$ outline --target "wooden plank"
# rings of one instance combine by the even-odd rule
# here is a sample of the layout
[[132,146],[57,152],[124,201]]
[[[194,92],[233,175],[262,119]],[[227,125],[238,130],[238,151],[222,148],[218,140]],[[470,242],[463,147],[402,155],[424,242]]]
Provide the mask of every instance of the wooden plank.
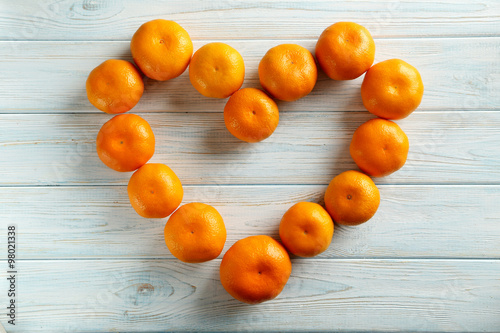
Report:
[[[201,264],[185,264],[175,260],[91,260],[19,261],[16,326],[5,325],[9,333],[20,332],[115,332],[130,331],[139,332],[191,330],[196,331],[234,331],[238,330],[267,331],[360,331],[463,332],[468,331],[497,332],[500,325],[500,261],[496,260],[319,260],[293,260],[292,277],[276,300],[254,306],[247,305],[232,299],[219,282],[218,272],[219,260]],[[6,272],[0,271],[0,290],[7,290]]]
[[[386,258],[390,257],[407,258],[500,258],[500,208],[496,203],[500,194],[500,186],[402,186],[380,185],[381,205],[375,217],[368,223],[355,227],[336,226],[332,245],[318,258]],[[18,257],[24,259],[101,258],[173,258],[164,243],[163,230],[167,219],[144,219],[137,215],[130,206],[125,187],[119,186],[107,187],[98,186],[94,187],[66,187],[0,188],[0,206],[3,221],[18,225]],[[295,203],[301,201],[321,202],[326,186],[186,186],[184,202],[205,202],[217,208],[225,220],[228,236],[224,252],[238,239],[254,234],[267,234],[277,239],[279,222],[285,211]],[[0,237],[6,238],[6,228],[0,228]],[[6,253],[2,253],[0,258],[6,259]]]
[[[129,41],[117,42],[0,42],[0,71],[2,75],[0,82],[0,113],[51,113],[100,112],[88,102],[85,91],[85,82],[89,72],[100,63],[109,58],[121,58],[130,60]],[[422,75],[426,90],[422,103],[417,111],[478,110],[498,110],[500,103],[500,63],[497,56],[500,50],[500,38],[467,38],[435,39],[423,38],[419,39],[377,39],[376,62],[392,58],[402,58],[418,68]],[[209,112],[222,112],[226,100],[202,97],[191,85],[187,73],[166,83],[147,79],[145,93],[134,112],[184,112],[188,111]],[[338,82],[329,79],[321,72],[317,84],[311,95],[292,103],[279,103],[280,111],[364,111],[359,92],[362,77],[352,81]],[[244,86],[259,87],[257,69],[259,61],[268,49],[288,40],[227,40],[229,44],[238,49],[245,59],[246,75]],[[296,42],[314,51],[315,40],[296,40]],[[210,41],[195,41],[196,48]]]
[[175,20],[187,29],[194,39],[230,38],[253,39],[276,39],[317,38],[323,29],[335,22],[352,20],[366,26],[376,37],[423,36],[490,36],[498,33],[498,14],[500,10],[498,0],[484,0],[471,2],[467,0],[417,1],[412,2],[367,0],[360,2],[348,1],[339,5],[328,0],[316,1],[295,0],[283,2],[278,0],[270,1],[204,1],[188,0],[148,1],[89,1],[23,0],[2,4],[2,16],[0,20],[0,39],[46,40],[128,40],[141,24],[152,19],[161,18]]
[[[226,129],[221,113],[184,113],[140,114],[151,124],[157,140],[156,151],[151,161],[164,163],[173,168],[184,184],[327,184],[338,173],[356,167],[350,156],[348,149],[353,132],[361,124],[372,117],[368,112],[348,112],[344,113],[322,112],[283,112],[276,132],[268,139],[258,144],[248,144],[233,137]],[[0,185],[86,185],[127,184],[130,173],[119,173],[107,168],[98,158],[95,149],[95,138],[100,127],[111,116],[102,113],[81,115],[75,114],[51,115],[0,115],[0,122]],[[500,112],[420,112],[398,122],[410,139],[410,150],[407,163],[401,170],[387,177],[375,179],[378,184],[500,184],[500,137],[497,132],[500,125]]]
[[[17,326],[8,325],[3,311],[0,321],[9,332],[208,331],[313,331],[500,332],[500,208],[497,203],[500,190],[500,101],[499,24],[500,2],[496,0],[351,1],[340,4],[329,1],[200,1],[196,0],[130,1],[87,1],[25,0],[0,3],[0,185],[0,239],[6,239],[6,224],[17,225]],[[257,306],[248,306],[235,301],[223,290],[218,277],[219,259],[199,265],[183,264],[171,256],[163,241],[164,220],[141,219],[129,205],[125,185],[130,174],[119,174],[102,166],[95,153],[95,137],[100,126],[110,117],[94,109],[86,99],[84,83],[89,71],[107,58],[129,59],[129,39],[141,23],[159,17],[176,20],[190,32],[196,48],[217,39],[236,47],[246,60],[246,86],[259,87],[256,71],[259,60],[270,47],[285,42],[299,43],[312,50],[321,31],[335,21],[352,20],[367,26],[376,38],[378,61],[396,57],[406,60],[420,69],[427,90],[421,107],[408,119],[398,122],[411,139],[408,165],[392,176],[376,180],[383,197],[379,211],[369,223],[356,227],[337,227],[331,247],[315,259],[293,258],[292,278],[277,300]],[[254,234],[267,234],[279,240],[277,229],[281,215],[298,200],[320,202],[329,179],[342,171],[355,167],[347,150],[352,133],[357,126],[371,117],[360,103],[359,88],[361,81],[333,82],[322,73],[313,94],[295,103],[280,103],[281,124],[271,139],[254,146],[237,141],[225,130],[221,113],[226,101],[203,98],[191,87],[186,73],[178,79],[162,83],[146,79],[146,93],[135,110],[150,122],[158,140],[154,162],[165,162],[177,172],[185,185],[184,202],[201,201],[214,205],[224,217],[229,234],[223,253],[238,239]],[[9,290],[5,268],[0,271],[0,292]],[[0,252],[0,266],[6,267],[6,251]]]

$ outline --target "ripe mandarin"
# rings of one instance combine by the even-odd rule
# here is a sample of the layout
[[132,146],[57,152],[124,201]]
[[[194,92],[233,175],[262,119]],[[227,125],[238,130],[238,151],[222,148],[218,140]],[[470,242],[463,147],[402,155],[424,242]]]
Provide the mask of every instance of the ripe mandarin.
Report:
[[181,182],[175,173],[167,165],[156,163],[149,163],[144,165],[134,172],[129,181],[127,188],[129,198],[132,206],[140,216],[148,218],[163,218],[169,215],[178,207],[182,200],[183,196],[183,190]]
[[361,95],[364,106],[370,112],[377,116],[387,119],[401,119],[406,117],[412,113],[420,104],[423,96],[424,86],[420,75],[417,69],[404,61],[399,59],[390,59],[376,64],[367,71],[363,80],[361,87]]
[[259,142],[269,137],[278,126],[279,118],[279,112],[276,104],[267,94],[260,90],[255,88],[246,88],[239,90],[230,97],[225,106],[224,111],[224,118],[225,124],[230,133],[239,139],[248,142]]
[[157,19],[145,23],[139,27],[132,37],[130,46],[133,59],[136,64],[147,77],[160,81],[172,79],[182,74],[186,69],[190,61],[193,50],[192,42],[188,33],[177,22],[161,19]]
[[334,224],[329,214],[323,207],[318,204],[310,202],[299,202],[291,207],[282,217],[279,228],[279,234],[282,241],[287,250],[298,256],[305,257],[313,257],[325,251],[330,245],[334,231]]
[[223,286],[228,293],[239,301],[251,304],[256,304],[273,299],[278,296],[287,282],[291,273],[292,266],[288,253],[282,245],[270,237],[265,235],[260,235],[256,236],[251,236],[240,240],[233,244],[229,250],[225,253],[220,265],[220,279]]
[[371,176],[376,177],[386,176],[400,169],[406,162],[409,149],[409,143],[408,138],[401,128],[395,123],[384,119],[376,118],[370,120],[359,126],[354,133],[350,145],[350,155],[361,170]]
[[337,80],[351,80],[357,78],[367,71],[374,62],[375,54],[375,43],[369,31],[364,27],[358,24],[351,22],[338,22],[325,29],[320,36],[316,45],[315,53],[319,65],[324,72],[331,78]]
[[294,44],[281,44],[270,49],[261,60],[259,64],[258,71],[260,83],[265,90],[273,97],[285,101],[293,101],[301,98],[309,94],[313,89],[316,83],[317,77],[317,67],[313,56],[310,51],[301,46]]
[[149,161],[153,155],[155,150],[155,138],[152,130],[148,122],[139,116],[134,114],[122,114],[114,117],[105,123],[101,128],[97,136],[96,143],[96,150],[101,161],[111,169],[122,172],[134,171]]
[[196,90],[206,97],[223,98],[227,98],[240,88],[243,84],[245,72],[244,62],[242,57],[237,50],[226,44],[218,42],[214,42],[205,45],[196,51],[191,60],[189,68],[189,75],[191,83]]
[[358,171],[351,170],[342,173],[333,178],[327,189],[324,197],[326,209],[335,222],[344,225],[357,225],[366,222],[374,216],[380,204],[380,195],[376,186],[370,177]]
[[122,60],[110,59],[102,63],[91,71],[86,82],[86,89],[88,100],[98,109],[110,114],[118,114],[126,112],[133,108],[139,102],[144,90],[144,84],[141,75],[134,65],[128,61]]
[[181,261],[191,263],[196,263],[208,261],[216,258],[222,252],[226,239],[226,229],[222,218],[218,211],[212,206],[201,203],[196,202],[183,205],[172,214],[165,225],[164,234],[166,244],[172,254]]

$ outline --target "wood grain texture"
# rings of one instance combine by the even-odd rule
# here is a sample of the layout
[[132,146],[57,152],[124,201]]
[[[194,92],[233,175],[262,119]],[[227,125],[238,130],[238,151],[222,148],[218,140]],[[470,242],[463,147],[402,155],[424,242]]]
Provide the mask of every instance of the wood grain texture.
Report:
[[[356,227],[336,226],[332,244],[319,258],[386,258],[390,257],[423,258],[500,258],[500,208],[496,203],[500,195],[500,186],[403,186],[381,185],[380,190],[382,199],[380,207],[374,218],[367,223]],[[130,206],[125,186],[97,187],[60,187],[0,188],[0,205],[3,219],[17,225],[19,259],[104,258],[173,258],[164,243],[163,229],[167,219],[145,219],[138,216]],[[216,207],[223,217],[229,234],[223,253],[236,241],[249,235],[266,234],[279,240],[278,231],[279,223],[284,212],[295,203],[301,201],[321,202],[326,186],[186,186],[184,202],[206,202]],[[0,235],[2,239],[6,238],[6,228],[1,228]],[[7,254],[2,252],[0,258],[5,259]]]
[[[308,260],[293,260],[292,276],[281,294],[273,301],[254,306],[247,305],[233,299],[224,290],[219,281],[218,272],[219,260],[197,265],[183,264],[176,260],[92,260],[20,261],[18,278],[21,291],[18,298],[18,325],[9,328],[8,333],[45,331],[56,332],[116,332],[202,331],[232,331],[241,330],[264,331],[400,331],[463,332],[468,331],[497,332],[500,325],[500,261],[496,260],[325,260],[312,259]],[[0,289],[5,290],[7,282],[5,272],[0,272]]]
[[[104,60],[111,58],[121,58],[130,60],[129,42],[7,42],[0,42],[0,76],[0,113],[53,113],[100,112],[88,102],[85,90],[85,81],[90,71]],[[500,110],[500,63],[497,58],[500,51],[500,38],[487,38],[460,38],[376,39],[376,62],[392,58],[400,58],[415,66],[421,73],[425,87],[424,98],[417,111]],[[203,97],[190,84],[187,71],[178,78],[164,82],[145,79],[145,93],[133,112],[222,112],[226,100]],[[363,78],[350,81],[332,81],[321,72],[316,86],[310,95],[292,103],[286,102],[279,103],[280,111],[365,111],[360,98],[360,86]],[[226,40],[229,44],[237,49],[243,56],[246,68],[245,87],[260,87],[257,70],[260,59],[272,46],[291,41],[283,40]],[[314,51],[316,40],[297,40],[293,41]],[[195,50],[210,41],[195,41]]]
[[[6,225],[17,225],[17,326],[6,325],[5,311],[0,311],[0,321],[9,332],[42,332],[283,331],[403,332],[500,332],[500,113],[500,42],[499,25],[500,1],[438,0],[288,1],[110,0],[26,0],[0,2],[0,246],[6,238]],[[227,42],[243,55],[246,66],[245,87],[258,87],[257,64],[268,49],[281,43],[298,43],[313,51],[320,32],[335,21],[354,21],[367,27],[376,39],[376,61],[399,57],[420,69],[426,89],[421,107],[407,119],[398,122],[410,139],[410,157],[403,169],[386,178],[375,179],[382,196],[381,206],[372,221],[357,227],[336,227],[331,247],[315,259],[293,258],[293,275],[278,300],[251,307],[232,299],[222,288],[218,275],[220,259],[196,265],[182,263],[172,257],[162,240],[165,220],[141,219],[129,205],[125,186],[131,173],[117,173],[103,166],[95,152],[95,137],[102,123],[111,118],[92,107],[85,96],[85,80],[91,69],[110,57],[131,60],[128,41],[141,23],[156,18],[173,19],[185,27],[193,38],[195,49],[213,40]],[[362,106],[359,90],[362,78],[346,82],[330,81],[322,72],[312,94],[294,103],[280,103],[280,124],[274,136],[254,146],[234,139],[223,125],[222,111],[226,100],[207,99],[193,90],[186,73],[177,79],[162,83],[145,79],[146,93],[134,110],[151,123],[157,139],[154,161],[169,164],[185,184],[184,202],[202,201],[215,206],[223,215],[229,233],[224,253],[236,240],[254,234],[268,234],[278,239],[278,224],[283,213],[296,201],[320,201],[329,180],[338,173],[355,167],[347,149],[354,129],[372,116]],[[7,273],[0,268],[0,308],[6,308]],[[0,266],[6,268],[6,251],[0,251]]]
[[[357,127],[372,117],[368,112],[347,112],[343,113],[321,112],[284,112],[280,117],[280,123],[273,136],[258,144],[249,144],[236,139],[226,130],[221,113],[183,113],[141,114],[151,125],[156,137],[156,151],[151,161],[164,163],[170,166],[185,184],[328,184],[333,177],[343,171],[356,168],[348,149],[352,134]],[[127,184],[131,173],[118,173],[106,167],[99,159],[95,151],[95,138],[101,126],[111,116],[102,113],[81,115],[0,115],[1,185],[82,185]],[[387,177],[375,179],[378,184],[500,184],[500,137],[497,132],[500,125],[500,112],[418,112],[398,122],[409,138],[410,150],[407,163],[401,170]]]
[[313,1],[297,0],[283,2],[278,0],[266,1],[241,0],[235,1],[208,1],[186,0],[141,1],[65,0],[24,0],[1,3],[2,15],[0,19],[0,38],[22,40],[129,40],[134,32],[142,23],[154,19],[161,18],[173,20],[185,27],[193,39],[205,39],[209,38],[224,39],[228,38],[249,39],[284,39],[317,38],[324,28],[338,21],[354,21],[367,27],[375,37],[450,36],[489,36],[498,34],[498,14],[500,10],[499,2],[495,0],[470,1],[466,0],[383,1],[369,0],[334,3],[330,0]]

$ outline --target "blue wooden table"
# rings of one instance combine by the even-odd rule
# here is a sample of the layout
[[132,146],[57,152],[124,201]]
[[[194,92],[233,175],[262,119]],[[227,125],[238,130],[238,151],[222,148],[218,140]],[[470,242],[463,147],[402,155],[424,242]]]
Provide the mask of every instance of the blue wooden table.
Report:
[[[71,332],[236,331],[393,331],[500,332],[500,4],[499,0],[353,1],[201,1],[1,0],[0,5],[0,305],[0,322],[8,332]],[[214,39],[230,44],[242,54],[246,65],[245,87],[258,87],[257,63],[268,49],[284,42],[301,44],[312,51],[321,31],[336,21],[353,21],[368,27],[376,41],[376,62],[399,57],[418,68],[425,84],[425,96],[418,110],[398,123],[411,140],[407,164],[393,175],[375,180],[382,197],[379,210],[372,220],[358,227],[336,227],[331,247],[315,259],[292,258],[293,270],[289,282],[277,299],[254,307],[238,302],[223,290],[218,277],[219,258],[203,264],[183,264],[172,256],[163,242],[164,220],[142,219],[129,205],[126,188],[130,173],[117,173],[103,166],[95,152],[95,138],[100,126],[111,117],[95,109],[86,98],[85,81],[90,70],[108,58],[130,59],[129,38],[141,24],[155,18],[173,19],[183,26],[192,37],[195,50]],[[347,150],[353,131],[372,116],[362,106],[359,89],[362,79],[336,83],[321,73],[312,94],[294,103],[279,102],[280,124],[272,137],[258,144],[245,144],[232,137],[225,128],[222,115],[225,100],[207,99],[194,90],[186,74],[165,83],[146,79],[145,95],[133,111],[150,122],[158,143],[152,161],[168,164],[179,176],[185,188],[184,202],[202,201],[219,209],[229,234],[223,254],[238,238],[265,233],[279,239],[277,229],[282,214],[297,201],[320,201],[329,181],[342,171],[356,168]],[[7,227],[16,226],[16,326],[7,323],[8,274]]]

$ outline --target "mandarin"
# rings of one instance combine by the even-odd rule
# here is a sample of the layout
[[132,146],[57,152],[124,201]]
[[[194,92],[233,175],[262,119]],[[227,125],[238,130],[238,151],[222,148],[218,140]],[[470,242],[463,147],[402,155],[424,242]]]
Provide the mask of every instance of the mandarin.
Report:
[[313,89],[316,83],[317,77],[317,67],[313,56],[310,51],[300,45],[292,44],[282,44],[269,49],[260,62],[258,69],[259,78],[261,86],[275,98],[285,101],[294,101],[308,95]]
[[237,50],[226,44],[218,42],[214,42],[205,45],[196,51],[191,60],[189,67],[189,75],[191,83],[196,90],[206,97],[223,98],[227,98],[240,88],[243,84],[245,72],[244,62],[242,57]]
[[308,202],[299,202],[292,206],[282,217],[279,228],[279,234],[282,241],[287,250],[298,256],[305,257],[313,257],[325,251],[330,245],[334,231],[334,224],[329,214],[323,207],[316,203]]
[[335,222],[344,225],[358,225],[367,221],[375,215],[380,203],[380,196],[379,191],[371,178],[361,172],[350,170],[342,173],[333,178],[327,189],[324,197],[326,209]]
[[187,31],[178,24],[176,22],[162,19],[157,19],[142,24],[134,34],[131,40],[130,47],[134,61],[144,74],[148,77],[155,80],[163,81],[175,78],[182,74],[186,69],[190,61],[193,50],[192,42]]
[[241,140],[248,142],[259,142],[269,137],[274,132],[278,125],[279,119],[279,113],[278,108],[273,99],[268,96],[265,92],[255,88],[245,88],[238,91],[231,96],[227,102],[224,109],[224,121],[227,128],[232,135]]
[[195,202],[183,205],[172,214],[165,225],[164,232],[165,242],[170,251],[175,257],[184,262],[193,263],[198,263],[207,261],[217,258],[222,251],[226,240],[226,230],[223,219],[217,210],[212,206],[202,203]]
[[148,218],[163,218],[169,215],[178,207],[182,200],[183,196],[183,190],[181,182],[175,173],[167,165],[156,163],[147,163],[133,173],[128,183],[127,190],[131,205],[140,216]]
[[109,59],[105,61],[91,71],[86,82],[86,89],[88,100],[98,109],[110,114],[118,114],[126,112],[133,108],[139,101],[142,96],[144,89],[144,84],[140,73],[132,63],[124,60]]
[[110,168],[117,171],[122,172],[134,171],[149,161],[153,155],[155,150],[155,138],[152,130],[148,122],[139,116],[134,114],[122,114],[114,117],[105,123],[101,128],[97,136],[96,143],[96,149],[99,157],[104,164]]
[[400,169],[406,162],[409,149],[409,143],[408,138],[401,128],[395,123],[384,119],[376,118],[368,121],[358,127],[354,133],[350,145],[350,154],[354,161],[362,171],[373,177],[380,177],[388,175]]
[[351,80],[357,78],[367,71],[374,62],[375,54],[375,43],[369,31],[364,27],[358,24],[351,22],[338,22],[325,29],[320,36],[316,45],[315,52],[316,58],[320,67],[331,79],[340,80]]
[[225,254],[220,265],[220,280],[224,288],[229,294],[239,301],[251,304],[256,304],[273,299],[279,295],[290,277],[292,266],[288,253],[282,245],[271,237],[264,235],[246,237],[238,241],[231,246]]
[[361,95],[363,103],[366,109],[373,114],[382,118],[395,120],[404,118],[411,114],[420,104],[423,96],[424,86],[420,74],[416,68],[400,59],[390,59],[376,64],[367,71],[363,80],[361,87]]

